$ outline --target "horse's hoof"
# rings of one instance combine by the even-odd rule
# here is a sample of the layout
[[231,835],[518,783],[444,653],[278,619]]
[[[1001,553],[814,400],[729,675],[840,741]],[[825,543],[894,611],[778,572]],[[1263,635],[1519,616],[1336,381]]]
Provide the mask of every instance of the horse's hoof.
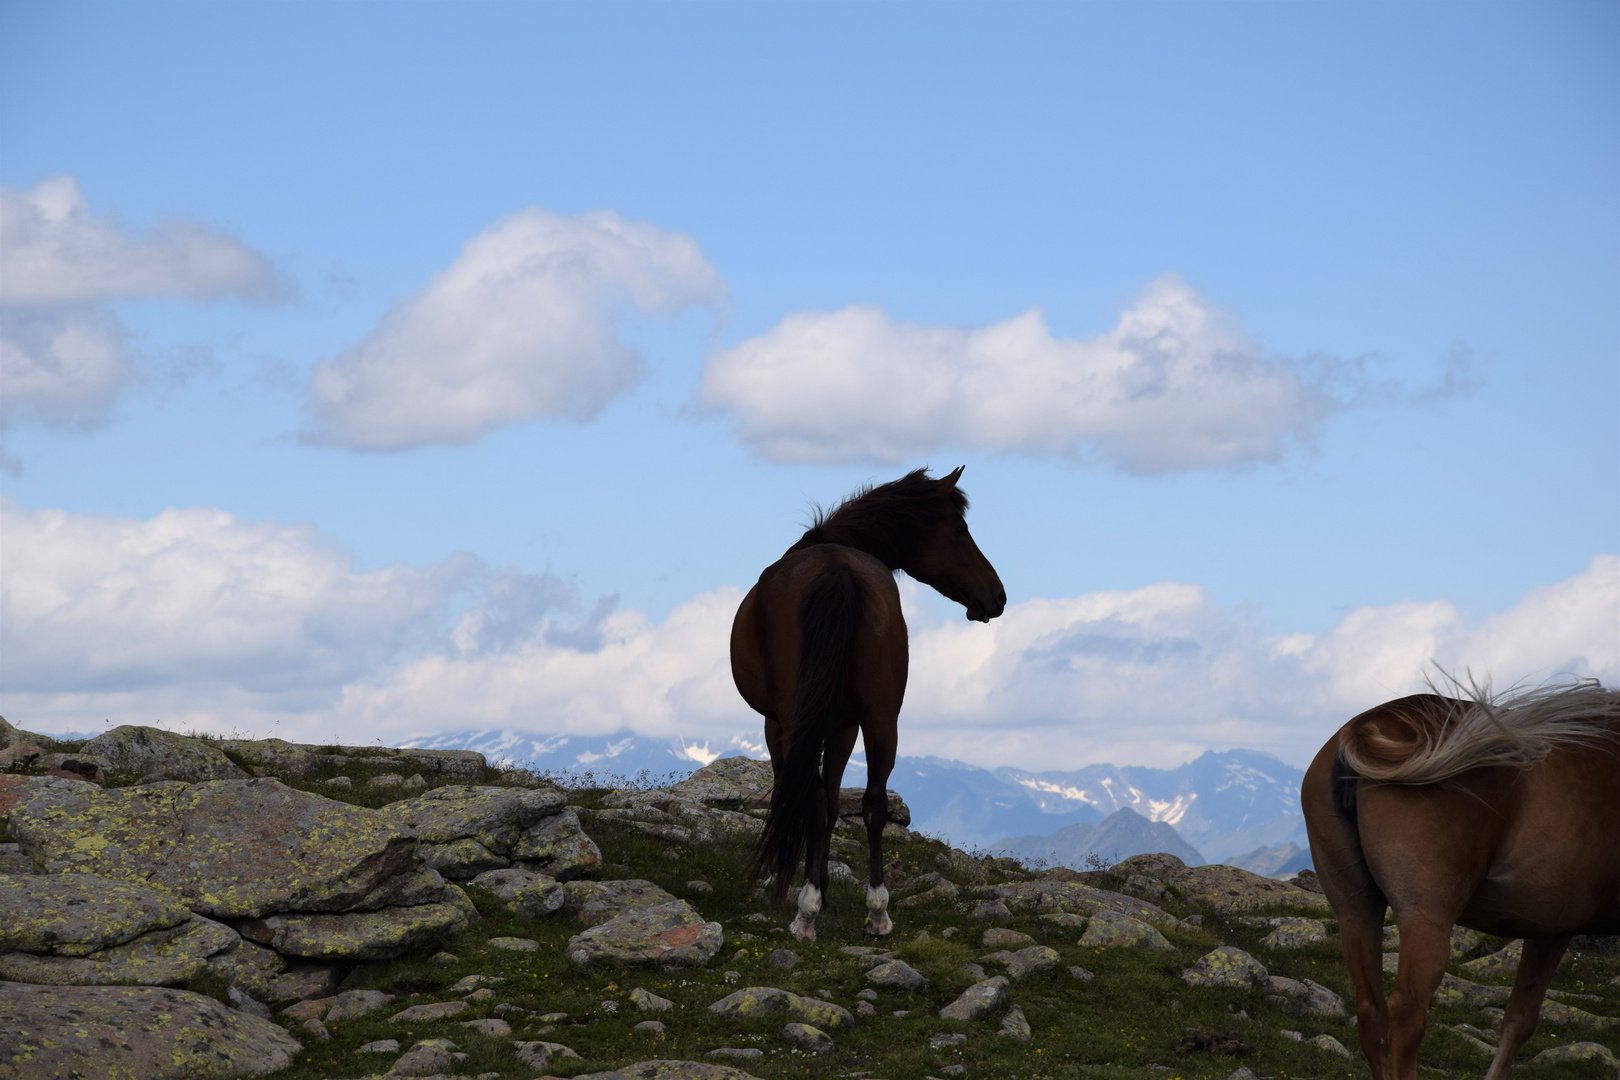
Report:
[[807,944],[816,942],[816,935],[814,923],[795,919],[790,926],[790,931],[796,939]]
[[870,935],[877,937],[887,936],[893,931],[892,921],[886,912],[879,915],[869,915],[866,920],[865,925],[866,932]]

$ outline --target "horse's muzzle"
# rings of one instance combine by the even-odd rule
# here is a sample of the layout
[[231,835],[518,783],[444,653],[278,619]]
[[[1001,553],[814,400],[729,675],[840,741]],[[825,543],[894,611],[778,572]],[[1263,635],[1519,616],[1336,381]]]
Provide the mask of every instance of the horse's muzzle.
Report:
[[989,599],[989,604],[981,603],[976,601],[966,605],[967,618],[971,621],[988,622],[992,619],[999,616],[1005,611],[1006,603],[1006,595],[1004,589],[998,589],[994,596]]

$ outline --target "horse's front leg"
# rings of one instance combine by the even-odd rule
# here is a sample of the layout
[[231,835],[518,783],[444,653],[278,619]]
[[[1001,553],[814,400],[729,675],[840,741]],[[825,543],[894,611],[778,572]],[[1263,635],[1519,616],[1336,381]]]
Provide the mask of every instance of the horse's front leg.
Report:
[[1545,939],[1524,939],[1521,959],[1512,991],[1503,1016],[1498,1048],[1485,1080],[1506,1080],[1516,1053],[1535,1031],[1545,993],[1571,939],[1567,935]]

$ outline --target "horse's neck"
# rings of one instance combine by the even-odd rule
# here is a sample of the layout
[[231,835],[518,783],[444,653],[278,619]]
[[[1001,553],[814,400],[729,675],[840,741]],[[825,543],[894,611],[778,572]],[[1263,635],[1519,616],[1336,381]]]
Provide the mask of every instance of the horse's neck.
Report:
[[880,560],[891,570],[901,569],[901,561],[891,549],[892,545],[876,538],[851,530],[823,525],[812,528],[784,553],[784,557],[797,551],[823,544],[835,544],[860,550]]

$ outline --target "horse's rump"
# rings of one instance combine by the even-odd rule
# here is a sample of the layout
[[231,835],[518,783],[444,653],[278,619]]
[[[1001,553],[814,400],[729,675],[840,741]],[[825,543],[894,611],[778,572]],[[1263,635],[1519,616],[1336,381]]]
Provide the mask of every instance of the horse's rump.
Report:
[[1415,695],[1386,703],[1353,718],[1340,744],[1339,757],[1358,777],[1383,782],[1416,785],[1437,783],[1483,767],[1529,768],[1559,748],[1620,749],[1620,692],[1604,688],[1594,679],[1500,697],[1476,688],[1466,700],[1431,694]]
[[828,826],[817,811],[824,753],[841,710],[847,705],[852,689],[854,647],[863,615],[863,585],[857,572],[837,559],[830,560],[803,591],[798,612],[802,637],[798,679],[786,758],[776,780],[769,814],[756,853],[755,874],[762,870],[775,875],[774,892],[782,896],[805,844]]

